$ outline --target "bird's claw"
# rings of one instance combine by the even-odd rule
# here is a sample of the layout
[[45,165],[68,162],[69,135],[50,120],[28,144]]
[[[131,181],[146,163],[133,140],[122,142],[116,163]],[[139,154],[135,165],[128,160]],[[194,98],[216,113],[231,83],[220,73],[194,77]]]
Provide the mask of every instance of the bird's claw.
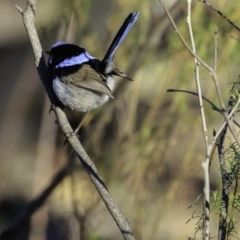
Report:
[[55,106],[56,105],[51,104],[49,111],[49,114],[52,114],[50,113],[54,110]]

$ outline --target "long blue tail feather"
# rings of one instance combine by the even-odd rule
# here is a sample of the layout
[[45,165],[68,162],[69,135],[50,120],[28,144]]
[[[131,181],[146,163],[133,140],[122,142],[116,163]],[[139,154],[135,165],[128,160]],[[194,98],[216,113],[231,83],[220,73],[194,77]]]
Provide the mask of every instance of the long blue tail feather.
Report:
[[138,18],[139,12],[134,12],[130,13],[117,33],[105,56],[102,61],[103,67],[106,69],[111,63],[114,57],[114,55],[116,51],[128,33]]

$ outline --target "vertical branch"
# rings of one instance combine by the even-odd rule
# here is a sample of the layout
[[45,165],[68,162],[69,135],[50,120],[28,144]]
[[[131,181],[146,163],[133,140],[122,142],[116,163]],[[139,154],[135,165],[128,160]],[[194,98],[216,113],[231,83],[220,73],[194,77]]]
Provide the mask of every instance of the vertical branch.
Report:
[[[227,125],[225,125],[218,138],[217,139],[216,144],[218,149],[219,163],[221,172],[222,184],[222,192],[221,201],[220,212],[219,221],[218,236],[218,240],[223,240],[226,238],[227,228],[227,219],[229,200],[229,192],[231,184],[231,182],[229,185],[229,176],[226,169],[226,164],[224,154],[224,142],[227,130]],[[218,35],[217,26],[215,26],[214,37],[214,72],[216,72],[217,68],[217,43]],[[230,113],[231,109],[227,112]],[[231,102],[229,102],[228,107],[230,103]]]
[[[199,103],[200,109],[200,113],[202,122],[202,126],[205,142],[206,146],[208,146],[208,142],[207,127],[204,109],[202,94],[200,81],[199,76],[199,63],[196,57],[194,55],[194,62],[195,68],[194,73],[196,85],[196,89],[197,89]],[[195,45],[192,28],[191,19],[191,4],[192,0],[187,0],[188,5],[188,9],[187,22],[189,33],[193,53],[196,54],[196,50]]]
[[[229,199],[230,187],[231,189],[232,181],[230,175],[232,173],[228,173],[224,154],[224,142],[227,131],[227,125],[225,125],[217,139],[216,144],[218,149],[219,163],[221,172],[222,186],[221,204],[220,207],[219,223],[218,232],[218,240],[224,240],[226,239],[228,230],[227,231],[228,226],[227,219],[228,215]],[[239,98],[234,107],[234,100],[232,96],[229,99],[227,108],[229,119],[232,120],[234,114],[237,108],[239,103]],[[216,73],[217,63],[217,43],[218,33],[217,28],[215,25],[214,40],[215,45],[214,64],[214,70]],[[218,87],[217,81],[216,83],[216,87]]]
[[212,148],[212,147],[210,144],[209,147],[207,147],[206,159],[202,162],[202,166],[204,174],[204,190],[203,188],[204,194],[204,218],[203,225],[204,223],[203,234],[203,239],[205,240],[209,240],[210,238],[210,187],[209,168],[209,164],[211,156]]
[[[232,185],[232,180],[231,175],[232,173],[227,171],[226,162],[224,152],[224,142],[227,131],[227,126],[225,125],[218,138],[217,139],[216,143],[218,148],[219,161],[221,173],[222,183],[222,192],[220,210],[219,220],[218,235],[218,240],[224,240],[229,237],[228,236],[229,228],[231,224],[231,222],[228,223],[227,220],[228,216],[229,198],[230,189]],[[229,118],[232,119],[235,112],[237,108],[239,103],[239,98],[234,107],[234,99],[232,96],[229,98],[228,105],[228,110]],[[236,177],[236,182],[238,181],[238,177]],[[232,204],[232,213],[234,208]],[[234,191],[234,197],[235,195],[236,191],[235,193]]]
[[[199,76],[199,63],[196,57],[194,56],[193,56],[195,68],[194,73],[196,85],[196,87],[198,95],[200,114],[202,122],[202,128],[207,151],[206,158],[202,163],[202,165],[204,173],[204,209],[203,234],[203,238],[207,240],[209,239],[210,235],[210,186],[209,173],[210,161],[212,154],[211,155],[212,149],[212,145],[208,143],[207,127],[204,109],[202,94],[200,81]],[[191,16],[191,6],[192,0],[187,0],[188,7],[187,22],[192,49],[192,50],[195,56],[196,55],[196,51],[193,33],[192,29]]]
[[231,211],[229,217],[229,221],[227,227],[226,240],[232,239],[231,238],[232,233],[234,233],[235,229],[235,225],[234,216],[235,212],[239,212],[238,209],[238,204],[235,203],[239,202],[239,172],[240,168],[239,157],[239,147],[235,146],[235,145],[233,142],[230,147],[230,149],[232,149],[234,156],[232,157],[234,162],[232,166],[231,167],[231,171],[229,174],[229,175],[231,182],[232,186],[234,180],[233,200],[232,198],[231,205]]
[[227,227],[227,219],[229,200],[229,194],[231,183],[229,183],[229,175],[226,169],[226,165],[224,153],[224,142],[227,130],[227,125],[225,125],[225,126],[217,140],[216,143],[218,150],[219,161],[221,173],[222,183],[222,194],[221,199],[220,214],[219,219],[218,236],[218,240],[224,240],[226,239]]

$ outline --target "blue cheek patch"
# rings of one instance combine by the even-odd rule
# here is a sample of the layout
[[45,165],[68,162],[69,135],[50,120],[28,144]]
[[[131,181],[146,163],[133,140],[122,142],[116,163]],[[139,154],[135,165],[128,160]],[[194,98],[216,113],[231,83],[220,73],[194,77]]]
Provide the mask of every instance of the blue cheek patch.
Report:
[[85,51],[86,52],[79,54],[81,55],[75,56],[71,58],[66,59],[58,64],[55,68],[59,68],[68,67],[81,64],[88,62],[90,60],[95,59],[95,57],[92,57],[89,53]]

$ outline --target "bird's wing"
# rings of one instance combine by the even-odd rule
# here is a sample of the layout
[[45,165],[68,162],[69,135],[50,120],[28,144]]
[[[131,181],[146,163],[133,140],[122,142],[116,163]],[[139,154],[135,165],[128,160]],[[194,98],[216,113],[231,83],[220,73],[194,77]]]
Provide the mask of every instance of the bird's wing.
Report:
[[83,64],[79,70],[73,74],[64,77],[62,80],[77,87],[79,87],[87,89],[94,91],[98,93],[104,94],[110,97],[110,98],[114,98],[111,93],[111,91],[107,84],[105,79],[104,76],[100,75],[88,64]]

